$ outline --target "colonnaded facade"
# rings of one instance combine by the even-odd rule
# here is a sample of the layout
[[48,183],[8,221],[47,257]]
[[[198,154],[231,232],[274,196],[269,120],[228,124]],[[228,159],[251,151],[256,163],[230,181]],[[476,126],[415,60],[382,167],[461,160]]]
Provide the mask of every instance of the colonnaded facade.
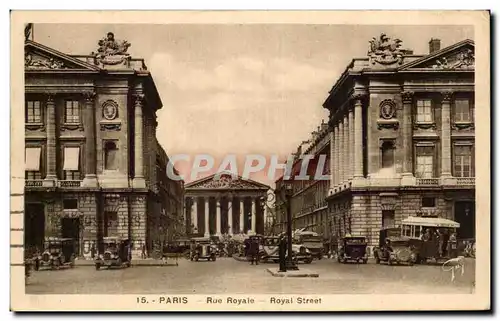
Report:
[[331,90],[323,106],[330,111],[331,187],[327,200],[335,234],[340,237],[348,233],[368,237],[370,245],[377,245],[380,228],[396,226],[407,216],[435,216],[452,219],[461,224],[457,234],[459,239],[470,239],[475,237],[475,180],[474,63],[474,42],[468,39],[441,49],[440,39],[430,39],[428,54],[416,55],[410,50],[402,50],[402,41],[383,34],[371,41],[367,57],[353,59]]
[[224,173],[212,175],[185,185],[186,230],[188,235],[195,235],[208,237],[215,236],[252,233],[264,234],[265,216],[264,203],[267,198],[267,192],[270,187],[261,183],[234,175]]
[[163,107],[151,74],[147,69],[143,59],[132,58],[127,50],[130,45],[127,41],[116,41],[113,33],[108,33],[102,40],[96,41],[97,53],[90,55],[69,55],[25,38],[25,185],[24,242],[26,247],[43,247],[44,239],[50,236],[69,237],[77,241],[76,249],[78,256],[91,257],[91,247],[102,251],[102,238],[108,236],[130,238],[133,243],[133,256],[139,256],[144,243],[150,249],[155,238],[161,237],[158,228],[166,224],[166,202],[162,199],[167,194],[160,191],[168,190],[165,179],[160,179],[158,171],[165,167],[168,160],[165,152],[156,140],[156,111]]

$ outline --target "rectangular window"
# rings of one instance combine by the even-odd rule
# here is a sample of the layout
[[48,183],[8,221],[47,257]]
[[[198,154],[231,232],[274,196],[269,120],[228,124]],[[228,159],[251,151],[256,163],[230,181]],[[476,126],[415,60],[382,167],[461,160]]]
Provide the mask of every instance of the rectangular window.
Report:
[[65,105],[65,111],[64,115],[65,117],[64,119],[65,123],[72,124],[79,124],[80,122],[79,102],[78,101],[68,100]]
[[39,101],[27,101],[26,104],[26,120],[25,118],[26,123],[33,123],[37,124],[38,123],[42,123],[41,106],[41,102]]
[[454,118],[455,122],[470,122],[472,117],[471,116],[471,112],[470,103],[469,99],[456,99],[454,103]]
[[394,142],[392,141],[383,141],[381,150],[382,156],[382,168],[392,168],[394,165]]
[[63,202],[63,209],[66,210],[74,210],[78,209],[78,200],[76,199],[64,199]]
[[80,147],[65,147],[64,150],[64,166],[63,164],[64,178],[66,180],[81,180],[80,173]]
[[454,147],[454,171],[453,175],[456,177],[474,177],[473,168],[473,149],[471,145],[459,145]]
[[112,236],[116,236],[117,235],[118,227],[118,213],[115,211],[105,211],[104,216],[104,237]]
[[426,100],[417,100],[417,114],[416,121],[419,123],[429,123],[433,122],[432,104],[432,100],[428,99],[424,99]]
[[434,147],[430,146],[417,146],[416,151],[416,172],[415,174],[417,178],[430,178],[434,177]]
[[382,210],[382,227],[385,228],[394,227],[395,223],[395,211],[393,210]]
[[41,147],[26,147],[25,150],[25,179],[31,180],[35,180],[42,179],[41,170]]
[[423,197],[422,200],[422,207],[427,208],[431,208],[435,207],[435,200],[437,200],[433,197]]

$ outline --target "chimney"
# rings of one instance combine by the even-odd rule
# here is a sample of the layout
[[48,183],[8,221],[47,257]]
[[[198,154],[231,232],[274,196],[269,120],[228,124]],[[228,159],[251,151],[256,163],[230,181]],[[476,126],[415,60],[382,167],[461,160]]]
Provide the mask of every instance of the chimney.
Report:
[[431,38],[431,40],[429,42],[429,54],[431,54],[441,49],[440,46],[441,46],[441,42],[440,39]]

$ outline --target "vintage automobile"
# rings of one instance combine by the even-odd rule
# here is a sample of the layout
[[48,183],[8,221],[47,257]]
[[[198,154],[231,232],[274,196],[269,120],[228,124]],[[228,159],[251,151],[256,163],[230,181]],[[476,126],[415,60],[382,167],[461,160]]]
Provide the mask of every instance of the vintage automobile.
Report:
[[416,260],[416,255],[412,246],[409,238],[400,235],[400,228],[388,228],[380,230],[379,246],[374,248],[373,251],[376,263],[386,262],[388,265],[397,264],[413,265]]
[[124,267],[122,266],[131,267],[131,247],[130,240],[125,238],[115,237],[104,237],[103,241],[104,249],[103,254],[99,253],[94,261],[95,267],[97,271],[102,267],[107,267],[108,269],[112,267]]
[[75,263],[76,254],[75,253],[76,251],[74,239],[69,238],[48,237],[45,242],[43,253],[34,259],[34,269],[38,271],[38,270],[46,268],[55,269],[66,266],[73,268]]
[[213,260],[211,261],[216,261],[216,252],[213,246],[213,243],[210,238],[199,237],[191,239],[191,248],[190,261],[198,261],[201,259],[205,259],[208,261]]
[[435,262],[444,261],[457,256],[457,251],[451,251],[448,245],[452,245],[450,241],[450,236],[456,232],[456,229],[460,227],[459,223],[451,220],[437,217],[418,217],[410,216],[403,220],[401,226],[401,236],[408,238],[413,249],[416,255],[416,263],[425,263],[430,260]]
[[263,242],[259,257],[261,262],[271,262],[278,263],[279,261],[279,247],[280,237],[276,236],[268,236],[264,237],[262,242]]
[[314,259],[321,260],[325,254],[324,249],[323,238],[318,234],[314,232],[308,231],[298,231],[294,233],[294,239],[296,239],[298,244],[301,244],[307,248],[311,254]]
[[366,264],[368,260],[367,250],[367,241],[365,237],[357,236],[344,236],[340,242],[340,246],[338,254],[337,259],[339,263],[347,263],[348,261],[361,263]]

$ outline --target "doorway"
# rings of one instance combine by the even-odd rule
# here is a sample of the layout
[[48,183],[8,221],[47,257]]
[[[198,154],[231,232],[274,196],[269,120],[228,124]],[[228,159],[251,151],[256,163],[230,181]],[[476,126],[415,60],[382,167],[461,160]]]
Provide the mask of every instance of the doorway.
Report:
[[61,218],[61,237],[64,238],[71,238],[74,240],[75,248],[75,255],[78,256],[80,255],[80,218],[72,218],[65,217]]
[[24,243],[25,249],[33,248],[35,247],[41,250],[43,249],[45,232],[45,221],[44,204],[40,203],[25,203],[24,228]]
[[462,239],[475,239],[475,201],[457,201],[454,206],[454,210],[455,220],[460,224],[460,228],[457,229],[457,238]]

